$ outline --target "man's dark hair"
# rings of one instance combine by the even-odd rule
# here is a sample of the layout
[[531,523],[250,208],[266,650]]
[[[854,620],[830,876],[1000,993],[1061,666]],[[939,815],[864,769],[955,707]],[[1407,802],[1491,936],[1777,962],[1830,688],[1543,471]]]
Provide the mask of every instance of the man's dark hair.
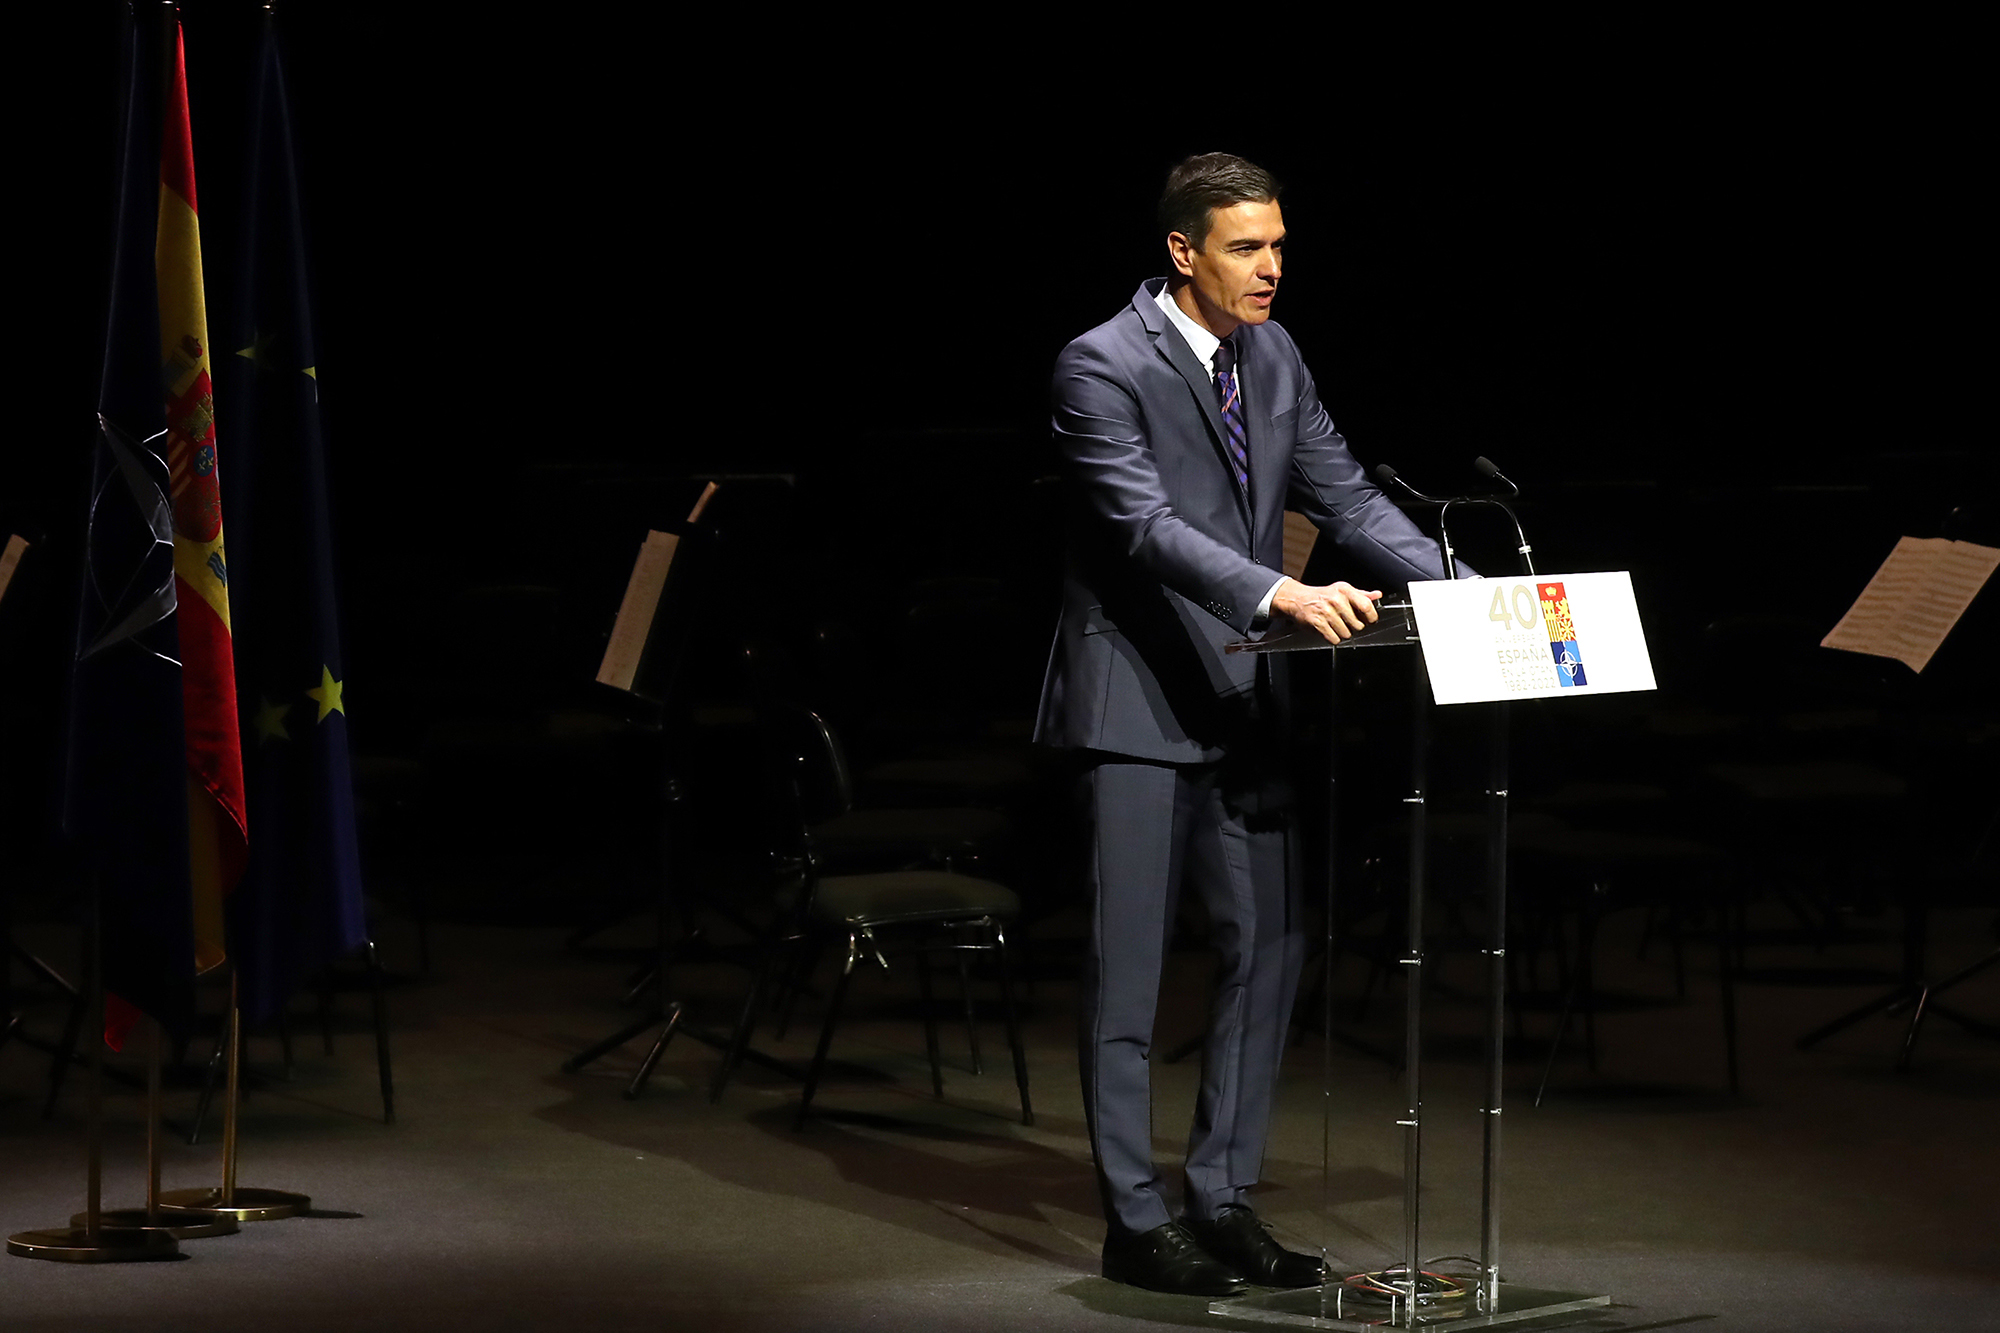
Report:
[[1171,171],[1157,209],[1161,240],[1175,231],[1187,236],[1196,250],[1202,248],[1210,229],[1213,209],[1248,202],[1276,202],[1282,187],[1266,170],[1228,153],[1208,153],[1188,157]]

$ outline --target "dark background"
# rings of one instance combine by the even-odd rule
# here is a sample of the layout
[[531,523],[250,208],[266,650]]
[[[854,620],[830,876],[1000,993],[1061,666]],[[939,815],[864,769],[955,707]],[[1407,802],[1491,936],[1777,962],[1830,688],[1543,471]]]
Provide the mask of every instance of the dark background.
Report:
[[[1438,492],[1472,485],[1471,458],[1488,454],[1518,481],[1541,570],[1632,569],[1664,683],[1681,687],[1717,660],[1687,647],[1722,618],[1769,611],[1799,636],[1828,629],[1899,534],[1938,535],[1953,507],[1990,496],[1992,443],[1969,386],[1985,347],[1988,119],[1964,67],[1965,36],[1939,27],[1756,29],[1741,24],[1328,28],[1312,39],[1233,15],[1145,24],[1116,39],[695,20],[611,7],[549,7],[518,17],[470,8],[299,3],[279,4],[314,243],[321,385],[334,463],[354,736],[364,753],[416,755],[442,712],[585,693],[640,536],[683,515],[702,475],[764,476],[726,484],[713,521],[725,536],[697,679],[721,699],[767,668],[861,721],[921,677],[945,700],[962,671],[989,717],[1032,710],[1059,568],[1044,395],[1053,354],[1161,269],[1150,209],[1165,170],[1186,153],[1227,147],[1287,182],[1288,268],[1279,309],[1357,454]],[[46,839],[68,616],[101,350],[116,149],[118,3],[36,13],[17,32],[14,283],[16,438],[0,483],[0,526],[38,541],[0,616],[10,841]],[[213,341],[224,352],[246,82],[260,6],[189,0],[184,13]],[[1964,650],[1926,672],[1922,706],[1965,706],[1978,676]],[[1856,688],[1914,689],[1900,665],[1868,663]],[[481,597],[496,586],[544,589],[531,614]],[[1476,563],[1504,569],[1508,543],[1466,542]]]

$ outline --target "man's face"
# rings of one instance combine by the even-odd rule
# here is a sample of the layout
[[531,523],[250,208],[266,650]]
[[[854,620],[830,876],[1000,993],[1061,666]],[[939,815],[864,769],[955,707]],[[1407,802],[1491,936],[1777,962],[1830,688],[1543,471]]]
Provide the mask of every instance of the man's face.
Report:
[[1261,324],[1268,319],[1280,275],[1285,232],[1281,210],[1275,201],[1242,203],[1210,210],[1210,229],[1201,248],[1196,250],[1186,236],[1177,232],[1168,237],[1170,255],[1179,273],[1190,280],[1176,291],[1176,299],[1186,313],[1218,337],[1228,337],[1241,324]]

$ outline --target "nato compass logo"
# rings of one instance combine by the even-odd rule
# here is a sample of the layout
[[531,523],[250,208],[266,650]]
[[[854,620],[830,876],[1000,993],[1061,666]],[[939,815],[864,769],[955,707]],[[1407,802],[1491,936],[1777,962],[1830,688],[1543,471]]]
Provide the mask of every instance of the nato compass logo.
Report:
[[1570,606],[1563,582],[1549,582],[1536,585],[1559,685],[1564,688],[1582,687],[1588,684],[1585,674]]

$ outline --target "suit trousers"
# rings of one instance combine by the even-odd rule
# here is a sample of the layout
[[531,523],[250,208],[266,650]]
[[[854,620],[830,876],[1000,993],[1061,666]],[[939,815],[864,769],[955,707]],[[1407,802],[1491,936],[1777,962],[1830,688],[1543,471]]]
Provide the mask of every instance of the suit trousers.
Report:
[[1092,939],[1083,979],[1079,1052],[1084,1105],[1108,1225],[1137,1233],[1173,1220],[1153,1160],[1150,1060],[1158,996],[1182,887],[1198,892],[1212,922],[1212,944],[1220,955],[1216,993],[1202,1052],[1201,1079],[1185,1162],[1184,1212],[1202,1221],[1243,1198],[1261,1174],[1275,1087],[1304,952],[1299,891],[1289,864],[1289,833],[1284,818],[1248,814],[1233,797],[1225,763],[1182,766],[1127,762],[1108,757],[1086,769],[1080,792],[1089,838]]

